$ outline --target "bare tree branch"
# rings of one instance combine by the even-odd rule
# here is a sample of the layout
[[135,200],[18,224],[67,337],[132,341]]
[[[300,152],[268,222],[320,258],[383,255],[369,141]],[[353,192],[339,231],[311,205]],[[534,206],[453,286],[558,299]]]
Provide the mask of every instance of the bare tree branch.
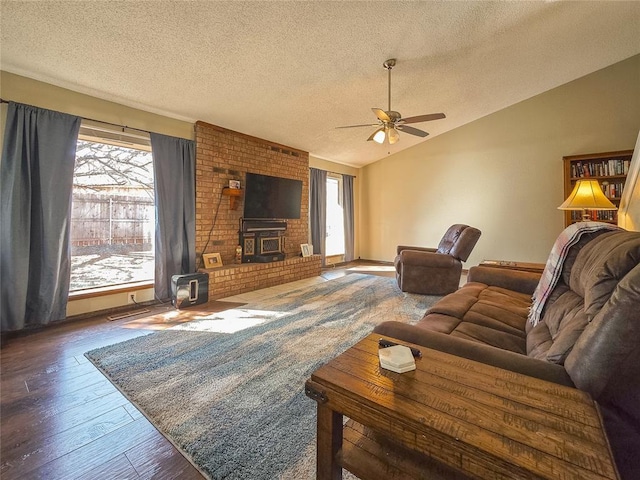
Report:
[[129,148],[86,141],[78,139],[74,172],[74,187],[80,187],[98,191],[116,187],[138,187],[146,191],[147,195],[153,198],[153,163],[151,153]]

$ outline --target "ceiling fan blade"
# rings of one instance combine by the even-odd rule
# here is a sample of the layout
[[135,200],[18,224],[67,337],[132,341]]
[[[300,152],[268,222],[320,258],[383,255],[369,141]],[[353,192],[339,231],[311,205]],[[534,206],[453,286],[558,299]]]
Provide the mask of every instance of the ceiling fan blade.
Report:
[[404,133],[406,133],[420,137],[425,137],[429,135],[427,132],[420,130],[416,128],[404,125],[397,125],[397,127],[396,128]]
[[334,127],[337,129],[351,128],[364,127],[368,127],[379,126],[378,122],[374,124],[366,124],[354,125],[342,126]]
[[399,141],[399,134],[397,129],[393,127],[392,127],[388,129],[388,140],[390,145],[394,144]]
[[422,122],[436,120],[446,118],[445,113],[436,113],[432,114],[429,114],[411,117],[401,119],[401,122],[405,124]]
[[374,113],[378,118],[379,119],[384,122],[389,122],[392,120],[391,119],[384,110],[377,108],[371,108]]

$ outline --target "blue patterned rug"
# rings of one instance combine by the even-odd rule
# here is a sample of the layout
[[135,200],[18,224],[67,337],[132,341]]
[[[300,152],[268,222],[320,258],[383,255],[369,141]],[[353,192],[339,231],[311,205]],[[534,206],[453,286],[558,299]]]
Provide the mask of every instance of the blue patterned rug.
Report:
[[203,474],[213,479],[298,479],[315,478],[316,404],[304,395],[304,383],[313,371],[369,334],[375,325],[387,319],[415,323],[439,297],[401,293],[394,278],[357,274],[351,274],[318,285],[297,289],[261,302],[217,313],[165,330],[88,352],[86,356]]

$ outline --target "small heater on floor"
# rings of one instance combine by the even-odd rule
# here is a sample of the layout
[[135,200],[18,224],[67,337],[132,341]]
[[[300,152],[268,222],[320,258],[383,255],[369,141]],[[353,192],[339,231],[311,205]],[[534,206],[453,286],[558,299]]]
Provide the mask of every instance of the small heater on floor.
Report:
[[174,275],[171,282],[172,300],[172,305],[179,309],[208,302],[208,286],[209,276],[205,273],[193,273],[195,274]]

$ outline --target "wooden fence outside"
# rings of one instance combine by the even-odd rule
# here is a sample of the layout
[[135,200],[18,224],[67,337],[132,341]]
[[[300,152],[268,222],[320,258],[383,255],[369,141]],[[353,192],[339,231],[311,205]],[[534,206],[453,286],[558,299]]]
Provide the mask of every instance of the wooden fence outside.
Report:
[[151,247],[153,241],[155,217],[154,208],[154,199],[143,196],[73,192],[71,232],[71,247],[85,247],[127,245],[137,245],[141,247]]

